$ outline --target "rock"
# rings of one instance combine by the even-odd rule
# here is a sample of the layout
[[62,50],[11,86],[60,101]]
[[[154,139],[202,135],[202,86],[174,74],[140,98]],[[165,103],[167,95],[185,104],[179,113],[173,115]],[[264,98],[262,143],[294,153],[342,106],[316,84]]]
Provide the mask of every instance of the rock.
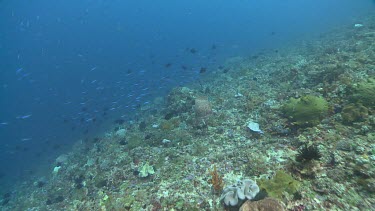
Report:
[[242,211],[282,211],[286,210],[285,207],[286,206],[277,200],[272,198],[265,198],[265,199],[258,201],[247,201],[241,206],[239,210]]

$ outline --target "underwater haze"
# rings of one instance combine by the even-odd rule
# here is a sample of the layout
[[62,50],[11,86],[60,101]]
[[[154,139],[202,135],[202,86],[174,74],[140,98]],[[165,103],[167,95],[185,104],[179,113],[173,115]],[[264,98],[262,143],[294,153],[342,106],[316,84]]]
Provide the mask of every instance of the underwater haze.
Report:
[[200,0],[180,1],[166,0],[162,1],[78,0],[2,0],[0,4],[0,138],[0,193],[12,192],[14,185],[30,179],[52,174],[55,159],[62,154],[68,154],[74,147],[76,143],[85,142],[103,136],[120,124],[137,122],[142,117],[142,112],[150,107],[157,112],[164,110],[162,101],[172,88],[185,86],[207,78],[210,74],[222,69],[226,59],[233,57],[245,57],[259,53],[275,52],[298,40],[317,39],[322,34],[335,28],[353,21],[355,17],[374,13],[375,3],[371,0],[278,0],[204,1]]

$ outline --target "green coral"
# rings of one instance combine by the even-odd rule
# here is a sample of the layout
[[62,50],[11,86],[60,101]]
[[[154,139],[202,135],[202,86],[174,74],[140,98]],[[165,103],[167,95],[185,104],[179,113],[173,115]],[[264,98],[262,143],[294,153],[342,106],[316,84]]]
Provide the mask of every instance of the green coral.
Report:
[[140,136],[136,135],[131,135],[130,137],[129,135],[128,143],[127,145],[130,150],[136,148],[140,146],[142,146],[143,142],[142,143],[142,138]]
[[291,176],[283,171],[277,171],[275,176],[271,179],[270,180],[266,179],[261,179],[259,182],[259,187],[267,192],[268,196],[275,198],[282,199],[283,196],[290,196],[297,192],[299,188],[300,184],[300,183]]
[[132,207],[132,206],[135,201],[135,197],[131,195],[126,195],[122,200],[123,205],[125,208],[129,208]]
[[353,122],[357,122],[365,120],[368,116],[368,109],[361,104],[359,103],[355,104],[350,104],[345,106],[342,111],[342,117],[345,124],[352,124]]
[[370,78],[368,79],[363,81],[352,86],[350,91],[351,95],[351,101],[355,103],[360,103],[367,107],[375,107],[375,80],[374,78]]
[[147,163],[146,162],[143,166],[139,167],[138,172],[139,170],[139,176],[143,178],[148,177],[146,176],[153,175],[155,173],[154,168]]
[[324,98],[310,95],[308,95],[297,99],[291,98],[283,107],[283,111],[290,121],[292,121],[295,125],[302,126],[313,126],[318,124],[321,120],[328,112],[328,102]]

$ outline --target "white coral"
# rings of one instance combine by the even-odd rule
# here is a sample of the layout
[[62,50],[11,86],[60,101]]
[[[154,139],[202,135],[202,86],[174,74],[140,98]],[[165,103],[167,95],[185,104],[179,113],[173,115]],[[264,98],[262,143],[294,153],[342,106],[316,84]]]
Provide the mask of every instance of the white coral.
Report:
[[241,181],[238,181],[236,185],[232,185],[224,189],[220,199],[224,201],[225,205],[230,206],[235,206],[238,204],[239,200],[252,199],[257,195],[260,190],[257,184],[253,180],[249,179],[245,179]]

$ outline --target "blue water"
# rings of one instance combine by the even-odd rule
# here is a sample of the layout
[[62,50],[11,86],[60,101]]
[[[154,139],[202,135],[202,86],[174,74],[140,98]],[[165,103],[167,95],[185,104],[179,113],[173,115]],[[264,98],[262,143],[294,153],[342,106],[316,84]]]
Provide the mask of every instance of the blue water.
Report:
[[0,4],[0,138],[0,175],[1,187],[29,178],[42,169],[48,170],[57,156],[70,150],[73,144],[79,140],[91,139],[102,134],[113,126],[113,120],[120,119],[129,121],[135,118],[139,108],[151,104],[156,97],[165,96],[172,87],[181,86],[199,79],[203,75],[198,71],[203,67],[207,68],[207,72],[213,71],[224,63],[225,59],[235,56],[247,56],[261,51],[281,48],[295,40],[314,38],[334,27],[351,23],[354,17],[367,14],[374,10],[375,4],[372,0],[280,0],[204,1],[200,0],[180,1],[170,0],[158,1],[78,0],[2,0]]

